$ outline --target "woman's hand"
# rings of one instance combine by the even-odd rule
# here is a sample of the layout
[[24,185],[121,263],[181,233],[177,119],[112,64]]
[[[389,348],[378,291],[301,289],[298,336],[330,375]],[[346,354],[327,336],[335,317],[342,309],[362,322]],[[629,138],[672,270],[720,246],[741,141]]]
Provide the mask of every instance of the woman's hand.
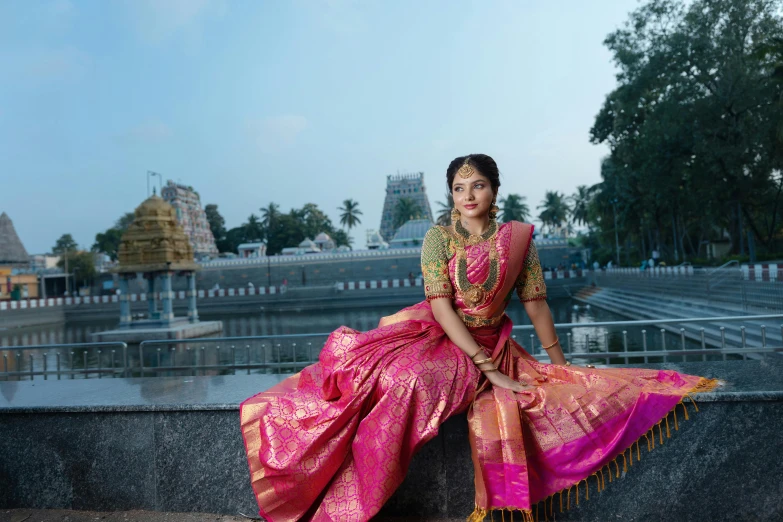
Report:
[[484,372],[484,374],[492,385],[500,388],[509,389],[516,392],[531,392],[534,388],[533,386],[529,386],[516,381],[499,371]]

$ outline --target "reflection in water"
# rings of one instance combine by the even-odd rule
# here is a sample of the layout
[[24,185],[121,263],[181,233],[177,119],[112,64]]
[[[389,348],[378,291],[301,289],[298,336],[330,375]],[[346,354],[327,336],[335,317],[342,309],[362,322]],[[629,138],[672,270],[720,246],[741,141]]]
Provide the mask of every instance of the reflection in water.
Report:
[[[252,336],[275,336],[293,334],[323,334],[310,337],[223,342],[184,342],[144,347],[145,376],[155,375],[151,368],[177,366],[181,370],[161,372],[157,375],[190,374],[218,374],[235,372],[293,372],[306,362],[315,360],[327,334],[342,325],[363,331],[375,328],[380,318],[398,311],[397,305],[364,309],[250,314],[203,315],[202,320],[220,320],[224,323],[223,337]],[[0,333],[0,371],[30,371],[32,361],[32,370],[79,370],[90,369],[89,379],[100,376],[93,370],[102,369],[101,378],[113,375],[109,368],[119,369],[126,357],[133,376],[139,376],[139,345],[130,345],[126,353],[120,348],[103,348],[99,353],[97,348],[69,350],[65,348],[3,351],[2,346],[27,346],[32,345],[89,342],[91,333],[116,328],[116,319],[89,322],[79,322],[4,331]],[[628,351],[639,351],[643,348],[642,327],[589,327],[589,323],[603,321],[623,321],[621,316],[595,308],[588,308],[568,299],[552,299],[549,303],[556,323],[585,323],[584,327],[559,332],[565,352],[621,352],[627,343]],[[262,365],[276,362],[295,363],[299,366],[289,368],[211,369],[204,367],[234,364]],[[506,311],[515,325],[530,325],[522,304],[514,302]],[[651,350],[662,349],[661,333],[648,326],[647,348]],[[530,352],[530,344],[539,345],[538,340],[530,337],[531,331],[514,331],[515,339]],[[668,334],[667,349],[679,349],[681,345],[678,337]],[[46,378],[85,378],[85,373],[73,375],[51,375]],[[688,347],[699,347],[696,343],[686,342]],[[643,362],[642,357],[629,361],[635,363]],[[648,362],[658,362],[651,357]],[[30,379],[27,374],[20,379]]]

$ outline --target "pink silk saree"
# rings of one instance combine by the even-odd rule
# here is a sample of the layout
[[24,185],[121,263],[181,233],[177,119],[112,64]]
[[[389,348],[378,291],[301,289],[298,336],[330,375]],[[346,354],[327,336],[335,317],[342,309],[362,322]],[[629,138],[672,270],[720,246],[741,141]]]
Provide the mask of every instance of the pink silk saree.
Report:
[[[487,324],[469,328],[476,341],[492,350],[492,358],[503,372],[536,387],[525,394],[493,389],[471,361],[447,336],[434,318],[428,300],[381,319],[378,328],[363,333],[343,326],[328,337],[317,362],[272,388],[251,397],[240,405],[241,429],[260,515],[269,521],[365,521],[374,516],[402,482],[414,453],[437,434],[439,426],[451,415],[467,410],[476,488],[476,508],[467,520],[480,522],[492,509],[520,510],[526,519],[532,519],[533,507],[540,504],[542,519],[554,509],[554,494],[567,492],[566,503],[580,499],[579,486],[592,477],[597,487],[603,488],[604,468],[621,457],[626,466],[626,450],[657,427],[677,405],[690,393],[711,387],[711,381],[670,371],[634,369],[588,369],[539,363],[510,337],[512,323],[503,312],[515,288],[530,300],[545,297],[543,278],[519,277],[536,265],[528,257],[533,225],[513,222],[502,225],[496,234],[500,277],[486,303],[470,310],[456,291],[454,305],[464,315]],[[431,264],[425,239],[423,260],[427,298],[454,290],[455,260],[446,239],[441,257]],[[489,265],[486,243],[466,247],[469,282],[483,281]],[[444,273],[432,279],[432,266]]]

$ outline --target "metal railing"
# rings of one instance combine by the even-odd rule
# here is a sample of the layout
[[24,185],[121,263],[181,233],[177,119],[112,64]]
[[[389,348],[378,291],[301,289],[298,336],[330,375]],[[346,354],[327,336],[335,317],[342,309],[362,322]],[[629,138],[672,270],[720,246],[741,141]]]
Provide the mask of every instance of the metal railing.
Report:
[[[143,377],[163,375],[213,375],[245,373],[293,373],[317,361],[320,350],[330,333],[310,333],[197,339],[143,341],[136,350],[123,343],[83,343],[0,347],[3,365],[0,379],[33,379],[37,376],[63,378]],[[733,360],[774,356],[783,351],[783,314],[766,315],[578,323],[561,323],[555,325],[557,332],[565,333],[562,345],[567,358],[576,361],[603,360],[606,364],[614,365],[697,360]],[[547,355],[536,342],[532,324],[513,327],[512,337],[522,337],[529,331],[529,343],[522,342],[532,355],[546,360]],[[705,325],[696,331],[688,325],[700,323]],[[769,327],[760,321],[770,321],[779,326]],[[9,370],[9,360],[14,367]],[[655,330],[645,328],[654,325]]]
[[[669,362],[672,357],[681,360],[687,360],[687,356],[700,356],[696,360],[706,361],[712,358],[727,360],[731,358],[760,358],[769,353],[783,351],[783,324],[772,329],[763,324],[751,324],[755,322],[772,320],[783,322],[783,314],[689,318],[652,320],[612,321],[585,323],[568,323],[555,325],[556,330],[567,330],[565,342],[560,342],[566,357],[592,359],[601,359],[614,364],[630,364],[632,359],[646,362]],[[531,355],[549,357],[535,341],[535,333],[529,333]],[[696,330],[679,327],[676,335],[672,333],[672,326],[699,324],[709,325]],[[628,327],[664,326],[648,333],[644,328],[637,332],[629,332]],[[584,333],[578,337],[573,331],[582,329],[604,329],[598,334]],[[533,331],[533,325],[513,326],[512,331]],[[726,323],[747,322],[751,328],[746,325],[727,329]],[[738,340],[740,346],[728,346],[732,340]],[[757,341],[758,346],[749,346],[751,340]],[[621,331],[610,331],[614,327],[622,327]],[[655,350],[656,336],[659,349]]]
[[[11,377],[17,377],[17,381],[24,377],[30,377],[31,381],[36,375],[44,376],[45,381],[51,375],[60,380],[64,374],[72,379],[79,374],[88,379],[90,374],[96,374],[101,379],[104,375],[128,377],[128,345],[123,342],[92,342],[90,343],[74,343],[18,346],[1,348],[3,368],[0,376],[7,380]],[[34,353],[24,353],[28,356],[29,364],[27,369],[23,370],[23,357],[22,352],[45,350],[40,356],[40,366],[36,369]],[[94,368],[89,367],[89,360],[91,355],[95,357],[96,363]],[[121,351],[121,367],[116,364],[117,350]],[[11,360],[16,369],[9,371],[9,352],[12,356]],[[68,369],[62,369],[62,360],[68,360]],[[54,358],[54,368],[49,370],[49,361]],[[103,348],[112,348],[105,356]],[[75,354],[78,349],[81,353],[81,359]],[[108,358],[108,364],[104,367],[103,362]],[[95,349],[94,354],[90,354],[89,349]]]

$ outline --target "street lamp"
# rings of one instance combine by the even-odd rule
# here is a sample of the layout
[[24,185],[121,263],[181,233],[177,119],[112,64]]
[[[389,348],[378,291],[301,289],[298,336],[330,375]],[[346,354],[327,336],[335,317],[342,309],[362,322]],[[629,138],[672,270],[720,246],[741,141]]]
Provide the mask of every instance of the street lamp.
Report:
[[150,189],[149,182],[150,177],[154,176],[158,176],[159,180],[159,185],[162,192],[162,175],[159,173],[152,171],[148,170],[147,173],[147,197],[149,197],[149,193]]
[[613,198],[611,201],[613,207],[614,217],[614,223],[616,247],[616,256],[617,266],[620,267],[620,252],[618,231],[617,218],[617,211],[616,206],[618,201],[617,198]]
[[73,279],[74,295],[77,293],[78,289],[78,285],[76,277],[77,272],[78,272],[80,267],[76,266],[73,269],[73,273],[72,277]]

